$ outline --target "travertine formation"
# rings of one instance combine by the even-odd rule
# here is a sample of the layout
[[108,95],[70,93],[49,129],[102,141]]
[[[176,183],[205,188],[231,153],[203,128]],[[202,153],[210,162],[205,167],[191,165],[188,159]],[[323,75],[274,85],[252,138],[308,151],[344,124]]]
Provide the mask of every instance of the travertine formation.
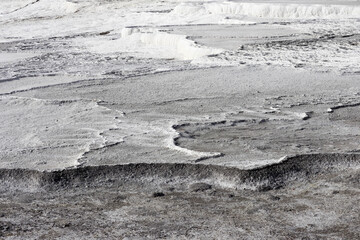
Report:
[[173,0],[169,1],[31,0],[1,0],[0,8],[0,239],[160,239],[297,239],[359,239],[359,190],[360,112],[360,6],[358,1],[345,0],[293,1],[193,1]]

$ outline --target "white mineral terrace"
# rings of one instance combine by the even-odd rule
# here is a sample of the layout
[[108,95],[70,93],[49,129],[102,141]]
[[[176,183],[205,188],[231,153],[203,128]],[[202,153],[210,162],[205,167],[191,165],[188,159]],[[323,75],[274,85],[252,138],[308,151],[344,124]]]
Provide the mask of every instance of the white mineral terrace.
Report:
[[360,1],[169,1],[25,0],[2,0],[0,4],[0,122],[0,167],[50,170],[92,165],[157,162],[211,164],[249,168],[280,161],[286,156],[309,153],[358,152],[359,128],[357,115],[360,87],[359,81],[360,63]]

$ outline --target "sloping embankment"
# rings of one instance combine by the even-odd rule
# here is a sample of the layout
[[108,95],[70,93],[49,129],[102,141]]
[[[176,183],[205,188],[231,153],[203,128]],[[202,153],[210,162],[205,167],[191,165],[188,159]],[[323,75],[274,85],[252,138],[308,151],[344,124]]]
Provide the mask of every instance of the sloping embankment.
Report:
[[172,186],[183,187],[195,182],[205,182],[219,187],[239,189],[249,189],[259,191],[269,190],[284,187],[295,181],[304,181],[319,175],[344,171],[360,167],[360,154],[311,154],[291,157],[280,163],[249,170],[242,170],[237,168],[213,165],[193,164],[163,164],[147,163],[109,166],[95,166],[63,170],[50,172],[42,172],[34,170],[20,169],[0,169],[0,192],[16,190],[30,192],[48,190],[66,189],[84,187],[88,188],[105,187],[109,186],[114,187],[135,182],[141,184],[145,189],[147,185]]

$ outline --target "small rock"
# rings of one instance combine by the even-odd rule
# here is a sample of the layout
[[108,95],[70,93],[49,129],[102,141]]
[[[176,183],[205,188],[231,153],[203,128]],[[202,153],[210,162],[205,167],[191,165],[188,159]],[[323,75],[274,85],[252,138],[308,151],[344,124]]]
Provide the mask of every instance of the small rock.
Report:
[[154,192],[152,195],[152,197],[161,197],[165,196],[165,194],[161,192]]
[[269,119],[261,119],[259,122],[259,124],[265,123],[269,121]]
[[301,116],[302,120],[306,120],[310,119],[310,115],[306,113],[303,113],[299,116]]

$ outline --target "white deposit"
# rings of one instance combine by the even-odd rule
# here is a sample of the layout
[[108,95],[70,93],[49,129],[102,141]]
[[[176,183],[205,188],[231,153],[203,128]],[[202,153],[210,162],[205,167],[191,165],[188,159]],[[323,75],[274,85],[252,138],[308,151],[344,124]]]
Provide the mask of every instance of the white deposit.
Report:
[[61,169],[83,165],[120,164],[139,162],[215,164],[248,168],[276,162],[288,155],[335,152],[345,153],[359,151],[360,130],[356,113],[360,99],[360,1],[355,0],[333,1],[286,0],[274,1],[200,1],[167,0],[163,1],[131,0],[0,0],[0,168],[27,168],[45,170]]
[[[194,41],[187,39],[187,36],[183,35],[171,34],[164,32],[160,32],[159,30],[150,28],[123,28],[120,37],[117,39],[112,39],[111,43],[107,40],[94,40],[87,43],[91,50],[98,53],[110,53],[114,52],[127,53],[139,57],[162,58],[173,58],[181,60],[192,60],[201,58],[213,54],[221,53],[224,50],[220,49],[212,48],[196,44]],[[78,44],[82,44],[81,40],[79,40]]]
[[[119,121],[109,114],[110,110],[103,107],[99,107],[96,102],[72,101],[50,101],[37,99],[17,97],[1,97],[0,104],[3,111],[1,121],[1,125],[6,127],[1,128],[0,160],[3,167],[12,167],[41,168],[41,165],[46,165],[50,168],[61,168],[70,167],[78,165],[83,155],[92,149],[97,149],[105,147],[109,144],[114,144],[114,142],[109,142],[107,138],[102,135],[105,131],[116,128]],[[116,141],[121,142],[121,136]]]
[[358,18],[360,14],[360,6],[355,5],[337,5],[319,4],[273,3],[260,3],[262,2],[254,3],[238,2],[224,1],[226,2],[194,3],[185,3],[178,6],[173,10],[173,14],[184,15],[226,15],[246,17],[265,18],[296,19],[324,19],[339,18],[337,19],[346,18]]

